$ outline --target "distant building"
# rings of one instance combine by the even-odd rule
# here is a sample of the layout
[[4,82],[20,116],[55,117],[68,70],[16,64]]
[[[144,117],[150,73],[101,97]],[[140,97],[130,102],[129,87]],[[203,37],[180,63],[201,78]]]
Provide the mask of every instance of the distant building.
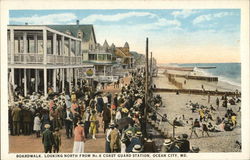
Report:
[[117,58],[116,58],[119,63],[120,61],[121,66],[122,64],[123,69],[130,69],[134,67],[134,60],[133,56],[130,52],[130,50],[128,42],[127,41],[124,45],[124,47],[115,47],[115,52],[114,52]]

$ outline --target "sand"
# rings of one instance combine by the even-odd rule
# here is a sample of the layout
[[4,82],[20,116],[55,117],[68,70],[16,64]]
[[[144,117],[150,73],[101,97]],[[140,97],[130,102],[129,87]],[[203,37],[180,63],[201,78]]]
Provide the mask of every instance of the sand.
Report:
[[[207,137],[204,133],[205,137],[201,137],[202,135],[201,131],[198,132],[199,138],[197,138],[194,134],[190,140],[191,146],[195,146],[200,148],[201,152],[235,152],[235,140],[241,141],[241,129],[240,125],[241,117],[241,113],[237,112],[241,104],[229,106],[237,115],[237,120],[238,124],[236,128],[232,131],[222,132],[218,132],[214,133],[210,132],[209,133],[211,137]],[[183,94],[177,95],[174,93],[158,93],[160,92],[154,94],[161,94],[163,101],[163,105],[165,105],[165,108],[160,108],[159,112],[163,114],[163,113],[167,113],[169,121],[173,121],[175,117],[179,117],[180,116],[185,115],[185,121],[191,118],[199,118],[198,113],[193,113],[190,109],[186,107],[186,103],[190,100],[193,102],[197,102],[205,106],[210,106],[210,104],[216,107],[216,101],[217,96],[210,96],[210,103],[208,103],[208,96],[198,95]],[[175,88],[175,86],[171,85],[165,77],[160,73],[158,77],[154,78],[154,83],[156,83],[157,87],[164,88],[169,88],[167,87]],[[188,125],[187,123],[184,127],[178,127],[175,129],[175,133],[177,136],[185,133],[190,136],[191,132],[190,127],[190,120]],[[210,89],[214,89],[217,85],[219,92],[223,88],[230,90],[235,90],[234,86],[229,86],[219,82],[216,86],[216,84],[203,85]],[[197,80],[188,80],[186,87],[194,89],[196,86],[201,88],[201,81]],[[222,107],[218,107],[220,109],[213,114],[213,118],[219,116],[221,117],[225,115],[226,109]],[[165,124],[164,128],[167,128],[169,134],[172,135],[173,128],[169,124]]]

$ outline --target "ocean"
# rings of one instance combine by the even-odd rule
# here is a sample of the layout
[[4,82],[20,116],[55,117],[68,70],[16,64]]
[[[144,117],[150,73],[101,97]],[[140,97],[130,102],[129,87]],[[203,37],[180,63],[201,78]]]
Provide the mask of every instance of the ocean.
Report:
[[187,67],[191,67],[210,66],[214,66],[217,68],[209,69],[205,69],[195,68],[195,70],[201,72],[205,75],[210,76],[217,76],[219,79],[219,81],[223,81],[232,84],[232,85],[241,86],[241,63],[191,63],[187,64],[173,64],[177,66]]

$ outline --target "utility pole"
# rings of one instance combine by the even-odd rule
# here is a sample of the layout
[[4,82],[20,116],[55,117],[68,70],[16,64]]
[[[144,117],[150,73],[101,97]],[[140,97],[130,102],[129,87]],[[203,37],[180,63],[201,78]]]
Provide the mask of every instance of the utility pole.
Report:
[[151,52],[150,65],[150,83],[151,81],[150,85],[152,82],[153,70],[152,66],[153,68],[152,63],[153,59],[152,58],[152,52]]
[[146,73],[145,76],[146,74],[145,89],[145,102],[144,115],[146,121],[147,119],[147,113],[148,103],[147,105],[148,101],[148,38],[146,38],[146,64],[145,69]]

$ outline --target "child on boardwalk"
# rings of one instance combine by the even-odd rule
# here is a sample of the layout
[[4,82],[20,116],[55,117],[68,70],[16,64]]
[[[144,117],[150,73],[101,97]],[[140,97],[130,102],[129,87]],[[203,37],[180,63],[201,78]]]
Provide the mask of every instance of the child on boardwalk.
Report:
[[59,128],[55,128],[55,130],[53,134],[54,140],[53,151],[54,153],[58,153],[61,145],[61,135],[59,131]]

